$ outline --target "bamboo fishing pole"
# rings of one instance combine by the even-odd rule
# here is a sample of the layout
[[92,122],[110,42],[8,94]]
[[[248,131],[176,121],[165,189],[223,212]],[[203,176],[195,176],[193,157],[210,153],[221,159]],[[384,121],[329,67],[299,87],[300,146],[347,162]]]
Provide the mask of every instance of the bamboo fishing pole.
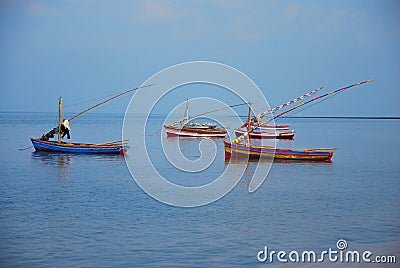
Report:
[[[272,114],[276,112],[276,111],[286,107],[296,102],[312,95],[316,93],[322,89],[324,87],[321,87],[302,95],[283,104],[277,106],[273,108],[259,114],[258,114],[252,118],[261,118],[265,116],[265,114]],[[246,123],[242,125],[241,128],[246,126],[248,124]]]
[[154,85],[155,84],[148,84],[150,85],[146,85],[132,89],[127,90],[123,92],[113,96],[112,97],[105,100],[86,109],[82,111],[68,119],[68,121],[70,121],[83,114],[84,113],[88,112],[88,111],[93,109],[111,100],[128,93],[133,91],[136,90]]
[[280,109],[285,108],[285,107],[290,105],[296,102],[314,94],[321,90],[324,87],[320,87],[310,92],[298,97],[287,102],[283,104],[279,105],[274,108],[262,113],[256,116],[264,117],[266,113],[273,113]]
[[[252,108],[251,110],[252,104],[253,103],[249,102],[248,109],[247,125],[247,127],[248,131],[251,127],[251,114]],[[246,141],[246,146],[250,146],[250,138],[248,135]]]
[[332,95],[336,93],[340,93],[352,87],[364,84],[373,81],[373,79],[369,79],[371,80],[367,80],[350,85],[327,93],[316,97],[308,101],[299,104],[286,111],[280,113],[273,118],[262,123],[263,126],[272,120],[273,120],[279,117],[303,106],[309,103],[326,97],[330,95]]
[[[371,79],[360,82],[341,88],[338,89],[316,97],[308,101],[299,104],[286,111],[280,113],[272,118],[261,123],[257,126],[263,126],[275,119],[280,117],[285,114],[301,107],[309,103],[326,97],[330,95],[337,94],[341,93],[350,88],[374,81],[374,79]],[[232,143],[237,143],[257,128],[258,127],[251,127],[253,128],[249,128],[247,132],[232,141]]]

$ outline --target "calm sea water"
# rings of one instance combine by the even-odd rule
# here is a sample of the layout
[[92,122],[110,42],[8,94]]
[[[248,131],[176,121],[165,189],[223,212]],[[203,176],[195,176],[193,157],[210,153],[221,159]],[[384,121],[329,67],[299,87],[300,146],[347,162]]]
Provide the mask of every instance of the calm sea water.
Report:
[[[256,163],[249,163],[249,173],[228,195],[216,202],[202,207],[186,209],[166,205],[155,200],[142,191],[132,178],[122,156],[107,156],[36,153],[33,149],[19,150],[30,146],[29,136],[39,136],[52,127],[57,118],[55,114],[30,114],[0,113],[1,140],[0,185],[0,266],[5,267],[28,267],[37,266],[62,267],[66,266],[173,267],[179,266],[198,267],[256,267],[264,265],[257,261],[256,253],[266,246],[272,250],[308,250],[321,251],[336,247],[337,239],[345,239],[350,250],[370,250],[376,255],[396,255],[400,262],[400,172],[400,141],[397,134],[400,130],[400,121],[394,120],[285,119],[297,132],[295,142],[281,142],[280,146],[296,148],[317,147],[338,147],[332,163],[274,163],[266,180],[259,190],[249,195],[247,184]],[[73,141],[100,142],[120,139],[123,116],[90,114],[71,124]],[[225,168],[222,140],[217,140],[217,155],[213,164],[204,173],[179,175],[163,157],[155,161],[160,172],[183,184],[200,185],[211,181]],[[181,140],[182,151],[189,158],[196,158],[199,140]],[[150,154],[157,155],[159,150],[160,133],[148,137]],[[151,117],[150,133],[158,131],[163,122],[163,117]]]

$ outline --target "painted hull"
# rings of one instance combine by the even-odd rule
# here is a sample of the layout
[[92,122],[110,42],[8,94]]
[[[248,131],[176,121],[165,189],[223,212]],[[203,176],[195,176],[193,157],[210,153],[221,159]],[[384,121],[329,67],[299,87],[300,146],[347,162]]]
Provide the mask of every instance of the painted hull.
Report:
[[[288,139],[293,140],[294,138],[295,132],[294,130],[290,131],[279,131],[275,132],[261,131],[257,131],[257,128],[256,130],[250,133],[249,136],[252,139]],[[246,133],[246,131],[241,129],[235,129],[235,135],[238,137]]]
[[225,160],[228,160],[232,158],[241,158],[258,159],[263,158],[268,159],[296,161],[306,161],[327,162],[331,162],[334,152],[333,153],[334,148],[332,149],[319,149],[317,148],[313,149],[299,150],[283,149],[271,147],[261,146],[247,146],[240,144],[233,144],[227,141],[224,141],[225,153]]
[[120,145],[103,145],[75,143],[64,143],[59,144],[53,141],[44,141],[37,139],[31,138],[31,141],[36,151],[58,152],[69,153],[74,153],[97,154],[125,154],[127,147]]
[[189,137],[199,137],[220,138],[224,138],[226,135],[227,131],[223,129],[219,128],[213,129],[197,129],[193,128],[185,129],[172,127],[165,125],[164,124],[165,131],[166,129],[167,136],[172,137],[176,136]]

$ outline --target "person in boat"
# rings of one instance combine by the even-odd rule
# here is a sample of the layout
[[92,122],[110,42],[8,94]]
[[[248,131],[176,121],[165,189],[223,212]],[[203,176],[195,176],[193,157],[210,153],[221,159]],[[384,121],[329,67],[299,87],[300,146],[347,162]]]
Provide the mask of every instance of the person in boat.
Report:
[[39,139],[43,141],[48,141],[50,139],[54,137],[54,136],[58,131],[58,129],[56,128],[54,128],[47,133],[42,135],[43,136]]
[[64,138],[65,135],[67,135],[67,139],[70,139],[70,125],[68,120],[64,119],[62,124],[61,127],[61,134],[62,136],[60,137]]
[[[63,139],[65,135],[67,135],[67,139],[70,139],[70,125],[68,120],[64,120],[62,124],[61,125],[61,136]],[[52,138],[53,138],[55,134],[58,134],[58,127],[54,128],[47,133],[42,135],[43,136],[39,139],[43,141],[47,141]]]

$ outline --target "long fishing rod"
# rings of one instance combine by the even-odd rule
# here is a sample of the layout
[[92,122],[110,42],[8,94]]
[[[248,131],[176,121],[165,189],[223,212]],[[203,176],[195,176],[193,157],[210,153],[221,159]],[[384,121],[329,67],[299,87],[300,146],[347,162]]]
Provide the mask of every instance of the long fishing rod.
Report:
[[[326,97],[330,95],[336,95],[350,88],[370,82],[374,81],[374,79],[369,79],[371,80],[367,80],[360,82],[341,88],[338,89],[316,97],[308,101],[299,104],[286,111],[280,113],[272,118],[261,123],[257,126],[263,126],[275,119],[280,117],[285,114],[289,112],[299,108],[309,103]],[[256,129],[258,127],[250,127],[247,132],[232,141],[232,143],[236,143],[243,139],[250,133]]]
[[[302,95],[285,103],[284,103],[266,111],[259,114],[253,117],[254,118],[261,118],[265,116],[267,114],[272,114],[276,112],[278,110],[297,102],[297,101],[302,100],[307,97],[312,95],[316,93],[324,87],[321,87]],[[246,126],[247,126],[247,122],[240,127],[242,128]]]
[[274,119],[294,110],[295,109],[299,108],[309,103],[334,94],[336,95],[339,93],[343,92],[343,91],[355,86],[361,85],[373,81],[373,79],[369,79],[371,80],[367,80],[350,85],[333,91],[327,93],[316,97],[310,100],[295,106],[288,110],[280,113],[274,118],[266,122],[264,122],[265,124]]
[[266,114],[273,113],[280,109],[281,109],[294,103],[307,97],[312,95],[316,93],[324,87],[320,87],[312,91],[300,96],[285,103],[277,106],[274,108],[260,114],[259,116],[263,117]]
[[113,96],[112,97],[105,100],[84,110],[75,115],[68,119],[68,121],[70,121],[83,114],[84,113],[88,112],[88,111],[93,109],[111,100],[128,93],[133,91],[136,90],[154,85],[155,84],[148,84],[150,85],[146,85],[132,89],[127,90],[123,92]]
[[321,99],[318,101],[314,103],[308,105],[297,110],[293,111],[290,112],[285,114],[285,116],[282,116],[276,119],[288,118],[286,117],[288,117],[301,112],[311,108],[314,106],[326,101],[338,94],[341,92],[337,92],[337,93],[331,95],[326,97],[326,98]]

